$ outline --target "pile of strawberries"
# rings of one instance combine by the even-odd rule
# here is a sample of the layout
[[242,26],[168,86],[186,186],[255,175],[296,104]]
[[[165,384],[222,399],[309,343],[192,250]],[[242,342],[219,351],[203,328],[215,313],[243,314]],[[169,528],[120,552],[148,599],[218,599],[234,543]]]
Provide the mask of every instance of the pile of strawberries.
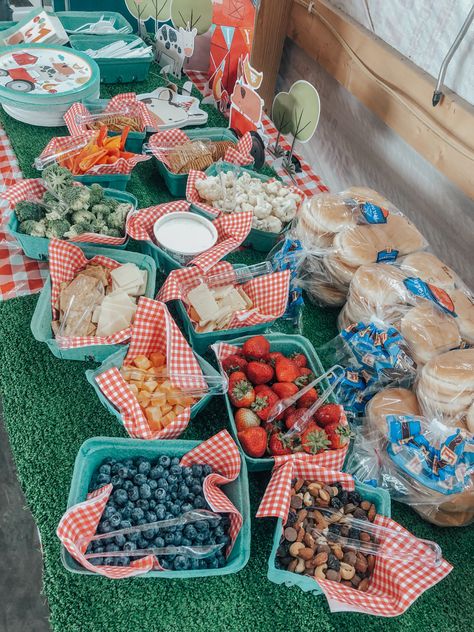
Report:
[[235,408],[234,417],[240,443],[249,456],[258,458],[268,454],[273,456],[289,454],[302,451],[312,454],[317,454],[323,451],[342,448],[349,442],[350,434],[341,405],[331,403],[321,406],[303,430],[288,437],[284,436],[301,417],[306,410],[313,405],[318,398],[318,393],[314,387],[299,398],[296,404],[286,409],[272,422],[268,422],[272,409],[280,399],[285,399],[295,394],[314,380],[315,376],[307,364],[307,358],[303,353],[297,353],[290,358],[279,352],[271,351],[269,341],[263,336],[258,334],[245,342],[240,353],[232,354],[222,361],[223,368],[229,377],[229,398]]

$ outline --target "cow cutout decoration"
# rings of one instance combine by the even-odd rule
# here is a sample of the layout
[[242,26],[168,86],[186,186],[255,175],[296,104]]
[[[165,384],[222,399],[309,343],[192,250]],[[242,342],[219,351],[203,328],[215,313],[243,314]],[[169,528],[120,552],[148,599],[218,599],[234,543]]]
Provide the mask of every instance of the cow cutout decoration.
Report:
[[157,61],[162,68],[162,73],[170,74],[177,78],[181,78],[185,58],[192,57],[194,50],[194,41],[198,30],[194,27],[190,28],[189,22],[186,29],[180,27],[177,29],[167,24],[162,25],[156,33],[156,55]]
[[239,59],[238,76],[235,86],[230,99],[230,122],[229,127],[237,132],[241,135],[251,131],[257,131],[264,137],[263,127],[261,119],[262,117],[264,103],[257,91],[261,85],[263,78],[263,73],[256,70],[250,65],[248,53],[244,58]]
[[145,94],[137,95],[137,99],[145,103],[148,109],[158,118],[159,122],[158,128],[153,131],[162,131],[174,128],[180,128],[192,125],[202,125],[206,123],[209,115],[200,108],[200,102],[197,98],[175,92],[168,87],[159,87],[152,92]]

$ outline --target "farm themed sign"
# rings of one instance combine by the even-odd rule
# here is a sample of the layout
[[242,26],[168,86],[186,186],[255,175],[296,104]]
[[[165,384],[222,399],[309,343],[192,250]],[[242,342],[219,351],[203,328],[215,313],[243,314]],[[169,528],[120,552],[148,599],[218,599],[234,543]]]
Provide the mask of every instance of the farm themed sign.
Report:
[[264,104],[262,98],[258,95],[257,91],[261,84],[263,77],[263,73],[257,71],[250,64],[248,54],[238,60],[238,75],[230,100],[230,116],[229,127],[235,130],[241,135],[251,131],[262,131],[262,125],[261,121]]
[[68,37],[59,19],[54,14],[49,14],[42,9],[38,9],[31,12],[19,22],[13,26],[0,32],[0,45],[4,46],[25,43],[35,43],[64,44],[68,42]]

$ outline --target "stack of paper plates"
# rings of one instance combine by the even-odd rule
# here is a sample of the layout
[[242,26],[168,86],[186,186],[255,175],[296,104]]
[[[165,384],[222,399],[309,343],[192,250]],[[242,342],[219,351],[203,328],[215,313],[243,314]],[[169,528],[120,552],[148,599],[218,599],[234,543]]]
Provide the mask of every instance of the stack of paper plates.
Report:
[[63,126],[63,116],[72,103],[86,99],[95,99],[99,97],[100,85],[100,72],[96,63],[85,54],[60,46],[22,44],[17,46],[1,47],[0,52],[0,102],[6,112],[16,119],[26,123],[42,126]]

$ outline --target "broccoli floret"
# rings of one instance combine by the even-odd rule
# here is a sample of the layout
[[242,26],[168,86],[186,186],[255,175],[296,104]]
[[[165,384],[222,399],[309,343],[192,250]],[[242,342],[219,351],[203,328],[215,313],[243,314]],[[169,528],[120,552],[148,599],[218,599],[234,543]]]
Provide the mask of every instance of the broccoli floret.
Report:
[[56,204],[60,201],[59,200],[54,194],[49,191],[45,191],[43,195],[42,202],[44,205],[48,206],[52,204]]
[[59,219],[46,222],[46,227],[45,236],[49,238],[55,238],[62,239],[70,228],[70,224],[67,220],[63,219]]
[[105,197],[103,203],[107,205],[109,209],[109,212],[114,210],[120,205],[119,201],[112,197]]
[[44,169],[42,173],[46,188],[52,193],[60,197],[62,193],[70,187],[73,183],[73,177],[69,170],[62,167],[54,163]]
[[28,220],[32,220],[37,221],[41,220],[44,216],[44,208],[37,203],[32,201],[25,200],[18,202],[15,206],[15,212],[20,222]]
[[102,202],[104,198],[104,191],[102,187],[97,183],[93,183],[89,188],[90,194],[89,204],[92,206],[98,204]]
[[64,204],[72,211],[88,210],[90,194],[88,187],[74,186],[67,189],[63,192],[61,198]]
[[64,235],[65,238],[71,239],[78,236],[88,232],[92,232],[90,224],[84,224],[80,223],[78,224],[73,224],[69,229]]
[[26,220],[21,222],[19,226],[19,232],[33,236],[40,237],[44,237],[46,228],[44,219],[40,221],[30,220]]
[[97,218],[91,223],[92,232],[100,234],[106,234],[105,232],[107,228],[107,224],[106,223],[103,219],[99,218]]
[[73,224],[89,223],[93,223],[96,219],[95,215],[91,212],[86,210],[75,211],[72,215],[72,220]]
[[104,203],[99,203],[101,204],[96,204],[91,207],[91,211],[97,216],[107,217],[110,213],[112,209],[106,204]]
[[116,209],[111,213],[107,219],[107,223],[110,228],[114,228],[118,229],[123,230],[125,224],[126,218],[131,208],[130,204],[123,203],[118,205]]
[[108,236],[115,237],[122,237],[122,231],[116,228],[112,228],[108,227],[100,234],[104,234]]

